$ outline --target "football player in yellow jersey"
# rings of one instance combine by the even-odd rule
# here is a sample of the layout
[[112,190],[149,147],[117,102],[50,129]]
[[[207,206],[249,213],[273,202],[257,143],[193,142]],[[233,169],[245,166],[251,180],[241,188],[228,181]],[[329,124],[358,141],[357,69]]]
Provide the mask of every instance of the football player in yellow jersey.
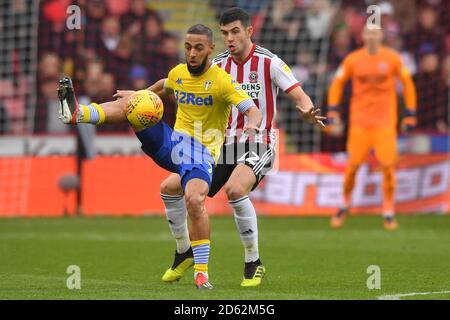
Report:
[[[188,30],[185,39],[185,48],[186,64],[180,64],[170,71],[167,79],[161,79],[147,89],[160,95],[174,92],[178,107],[175,125],[173,131],[163,120],[150,128],[129,121],[142,144],[142,150],[159,165],[179,176],[180,186],[176,193],[162,195],[164,202],[186,208],[191,221],[192,230],[189,242],[177,244],[177,253],[185,264],[194,264],[194,282],[198,289],[212,289],[208,276],[208,263],[210,248],[210,233],[209,220],[205,206],[205,201],[212,179],[212,174],[223,143],[225,128],[233,105],[249,118],[245,130],[250,131],[257,131],[263,116],[251,99],[232,78],[229,74],[222,69],[210,63],[214,47],[211,29],[199,23]],[[135,110],[127,110],[128,98],[132,91],[120,91],[116,96],[118,100],[101,104],[78,105],[70,78],[66,77],[60,81],[58,92],[61,106],[60,119],[65,123],[85,122],[94,124],[126,122]],[[167,211],[169,225],[176,220],[186,221],[186,216],[172,215]],[[182,254],[189,250],[194,259],[184,259]],[[180,230],[171,229],[176,238]],[[181,223],[172,223],[178,227]]]

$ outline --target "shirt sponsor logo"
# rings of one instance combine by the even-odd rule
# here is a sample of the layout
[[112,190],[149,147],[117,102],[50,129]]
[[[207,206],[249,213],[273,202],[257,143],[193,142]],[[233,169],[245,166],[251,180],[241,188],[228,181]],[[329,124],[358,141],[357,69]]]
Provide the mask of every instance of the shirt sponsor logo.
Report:
[[258,99],[261,91],[262,87],[260,83],[242,83],[241,86],[242,90],[243,90],[253,99]]
[[200,97],[193,93],[184,92],[184,91],[175,90],[175,98],[177,102],[177,103],[190,105],[199,106],[212,106],[213,104],[213,100],[212,95],[210,95],[206,97]]

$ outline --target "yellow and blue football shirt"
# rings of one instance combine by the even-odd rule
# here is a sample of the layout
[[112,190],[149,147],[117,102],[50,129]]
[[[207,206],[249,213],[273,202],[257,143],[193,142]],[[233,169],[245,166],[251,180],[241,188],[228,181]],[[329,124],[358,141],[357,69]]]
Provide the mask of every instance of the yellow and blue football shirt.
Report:
[[178,107],[174,129],[176,131],[190,135],[203,144],[210,152],[213,157],[215,162],[217,162],[224,139],[225,128],[227,127],[232,106],[236,107],[243,112],[255,105],[253,100],[243,91],[241,87],[229,74],[219,67],[215,65],[210,67],[206,72],[198,76],[192,76],[189,71],[186,64],[179,64],[170,71],[165,82],[165,88],[173,90]]

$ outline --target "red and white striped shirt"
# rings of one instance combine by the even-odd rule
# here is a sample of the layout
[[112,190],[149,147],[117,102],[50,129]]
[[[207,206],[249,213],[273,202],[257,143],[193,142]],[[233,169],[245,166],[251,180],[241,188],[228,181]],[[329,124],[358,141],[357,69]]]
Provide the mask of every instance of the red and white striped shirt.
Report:
[[[261,133],[256,136],[256,142],[262,142],[268,144],[273,147],[275,144],[275,135],[276,99],[279,88],[287,93],[301,84],[296,80],[288,66],[279,58],[268,50],[254,44],[250,54],[240,63],[236,61],[228,51],[222,53],[213,59],[213,64],[216,64],[230,74],[235,80],[241,84],[242,88],[253,100],[262,113],[263,116],[260,128]],[[236,108],[232,108],[232,111],[226,132],[226,144],[246,141],[248,137],[242,134],[244,126],[247,120]]]

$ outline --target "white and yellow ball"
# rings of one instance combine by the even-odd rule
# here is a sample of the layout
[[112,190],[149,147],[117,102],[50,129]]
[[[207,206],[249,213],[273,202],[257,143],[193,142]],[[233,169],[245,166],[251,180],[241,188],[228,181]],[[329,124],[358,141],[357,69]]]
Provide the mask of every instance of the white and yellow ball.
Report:
[[153,126],[159,122],[162,118],[164,109],[163,104],[159,96],[153,92],[145,89],[134,92],[128,99],[126,107],[126,116],[128,121],[136,132],[140,131]]

